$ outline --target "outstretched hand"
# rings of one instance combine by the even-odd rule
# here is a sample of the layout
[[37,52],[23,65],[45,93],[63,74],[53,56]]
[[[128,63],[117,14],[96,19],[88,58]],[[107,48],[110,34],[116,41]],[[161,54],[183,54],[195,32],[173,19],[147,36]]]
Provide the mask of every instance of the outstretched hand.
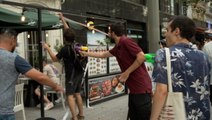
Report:
[[79,50],[79,52],[82,57],[86,57],[86,54],[87,52]]
[[46,43],[41,43],[43,44],[43,48],[46,49],[48,49],[50,46]]

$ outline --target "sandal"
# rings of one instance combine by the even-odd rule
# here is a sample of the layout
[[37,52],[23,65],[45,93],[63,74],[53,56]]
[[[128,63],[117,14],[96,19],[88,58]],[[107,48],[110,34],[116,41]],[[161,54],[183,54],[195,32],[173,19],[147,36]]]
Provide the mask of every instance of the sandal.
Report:
[[71,120],[75,120],[72,116]]
[[84,120],[86,118],[84,116],[80,116],[79,113],[77,116],[78,120]]

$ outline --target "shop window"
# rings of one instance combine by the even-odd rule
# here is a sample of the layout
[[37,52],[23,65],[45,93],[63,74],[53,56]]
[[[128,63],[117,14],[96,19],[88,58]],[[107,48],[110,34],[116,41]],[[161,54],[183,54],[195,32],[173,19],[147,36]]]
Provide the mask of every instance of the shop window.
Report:
[[[33,67],[38,68],[39,68],[39,41],[37,37],[37,32],[33,31],[29,31],[31,32],[27,32],[27,42],[26,40],[27,44],[27,55],[28,61]],[[45,38],[46,35],[45,32],[42,32],[42,38]]]

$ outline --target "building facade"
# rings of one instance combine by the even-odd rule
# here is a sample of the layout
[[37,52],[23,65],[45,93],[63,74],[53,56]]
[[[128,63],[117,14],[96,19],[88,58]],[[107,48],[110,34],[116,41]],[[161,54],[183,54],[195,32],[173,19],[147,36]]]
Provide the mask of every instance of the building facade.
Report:
[[[38,67],[38,55],[38,45],[39,43],[36,34],[38,33],[34,31],[27,31],[25,32],[21,32],[18,36],[18,45],[16,49],[16,51],[19,55],[23,57],[30,62],[31,65],[35,67]],[[54,48],[55,45],[64,43],[63,42],[63,37],[62,30],[60,29],[56,30],[46,30],[42,31],[42,41],[46,41],[51,47],[52,45],[53,51],[57,52],[56,51]],[[41,0],[43,1],[37,0],[11,0],[11,2],[21,3],[26,4],[39,6],[49,8],[57,9],[61,9],[61,4],[62,4],[61,0]],[[22,13],[24,8],[23,7],[10,5],[1,4],[0,7],[2,7],[10,10],[21,14]],[[55,15],[55,12],[50,11],[52,13],[49,13]],[[44,51],[44,55],[46,55]]]

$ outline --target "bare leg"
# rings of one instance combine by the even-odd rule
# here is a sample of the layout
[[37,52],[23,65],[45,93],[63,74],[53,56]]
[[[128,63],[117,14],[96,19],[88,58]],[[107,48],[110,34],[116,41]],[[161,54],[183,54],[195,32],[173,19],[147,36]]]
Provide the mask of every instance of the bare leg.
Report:
[[80,93],[75,93],[74,96],[75,94],[78,110],[79,108],[79,114],[80,116],[84,116],[83,109],[83,103],[82,98]]
[[68,98],[68,103],[70,111],[71,111],[72,117],[73,120],[77,120],[76,110],[75,107],[75,103],[76,105],[74,95],[69,95]]
[[[35,90],[35,94],[40,98],[40,92],[39,88],[36,88]],[[48,103],[46,104],[50,103],[50,101],[44,94],[44,99],[45,103]]]

